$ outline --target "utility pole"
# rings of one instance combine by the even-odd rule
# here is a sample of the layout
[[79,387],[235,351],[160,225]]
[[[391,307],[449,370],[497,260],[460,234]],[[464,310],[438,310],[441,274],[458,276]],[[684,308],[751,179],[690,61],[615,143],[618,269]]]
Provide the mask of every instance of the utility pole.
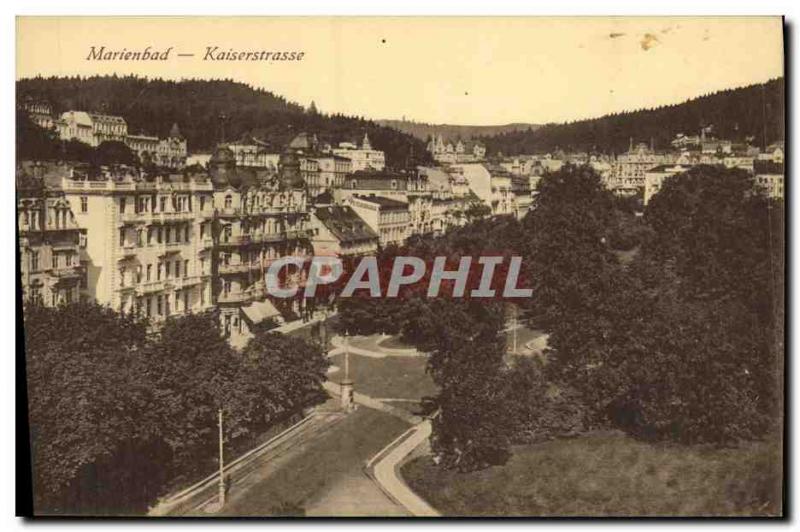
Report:
[[221,510],[225,503],[225,492],[224,469],[223,446],[223,411],[220,407],[218,411],[218,420],[219,442],[219,506]]
[[514,310],[513,319],[513,351],[516,355],[517,351],[517,307],[513,305],[513,312]]
[[349,411],[352,409],[353,397],[353,382],[350,378],[349,373],[349,361],[350,357],[349,350],[348,333],[346,330],[344,340],[344,355],[345,373],[344,378],[341,382],[341,408],[345,411]]

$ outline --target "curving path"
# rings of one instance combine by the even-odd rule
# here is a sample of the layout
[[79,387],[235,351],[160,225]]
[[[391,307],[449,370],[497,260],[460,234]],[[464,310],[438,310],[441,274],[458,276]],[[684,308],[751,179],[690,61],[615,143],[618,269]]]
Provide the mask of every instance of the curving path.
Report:
[[432,431],[431,420],[425,420],[415,426],[375,457],[377,461],[372,465],[373,476],[383,490],[415,517],[438,517],[442,515],[409,488],[402,478],[396,473],[401,463],[411,452],[428,439]]
[[[411,428],[380,451],[367,464],[367,469],[373,479],[385,493],[412,515],[418,517],[437,517],[442,515],[412,490],[398,474],[399,466],[407,456],[430,437],[432,430],[431,422],[427,419],[420,422],[416,416],[410,416],[404,411],[383,403],[378,399],[355,392],[354,399],[356,403],[397,415],[405,420],[414,424]],[[376,358],[392,356],[426,356],[414,350],[404,350],[384,348],[379,344],[385,338],[377,338],[367,350],[362,342],[357,345],[349,344],[347,348],[349,353]],[[337,336],[330,340],[335,347],[327,355],[332,356],[344,352],[343,338]],[[329,393],[339,395],[339,385],[329,381],[324,384]]]

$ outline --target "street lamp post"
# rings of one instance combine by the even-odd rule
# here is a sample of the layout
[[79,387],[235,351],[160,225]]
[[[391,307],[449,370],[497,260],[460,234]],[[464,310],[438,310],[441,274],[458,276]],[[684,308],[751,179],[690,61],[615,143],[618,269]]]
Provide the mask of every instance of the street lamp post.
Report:
[[345,331],[344,344],[344,362],[345,368],[344,377],[340,384],[341,388],[341,406],[343,410],[348,411],[352,409],[353,397],[353,382],[350,378],[349,373],[349,365],[350,357],[349,350],[348,333]]
[[218,411],[218,422],[219,444],[219,481],[218,485],[219,493],[219,507],[222,508],[225,503],[225,493],[224,470],[223,443],[223,411],[220,407]]

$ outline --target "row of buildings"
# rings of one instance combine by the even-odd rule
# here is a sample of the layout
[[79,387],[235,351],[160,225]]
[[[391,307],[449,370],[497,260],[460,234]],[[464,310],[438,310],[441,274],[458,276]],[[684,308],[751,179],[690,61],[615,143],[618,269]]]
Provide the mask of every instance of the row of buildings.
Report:
[[181,134],[177,124],[173,125],[167,138],[160,138],[150,135],[129,133],[127,121],[123,117],[77,110],[68,110],[55,117],[48,102],[28,100],[24,103],[24,107],[32,121],[42,128],[54,131],[62,141],[75,140],[96,148],[104,142],[116,141],[124,143],[144,162],[167,168],[178,169],[186,165],[187,157],[187,141]]
[[601,176],[606,187],[618,195],[626,197],[640,197],[645,205],[660,188],[666,178],[699,165],[719,165],[729,168],[737,168],[753,174],[755,185],[772,198],[784,198],[784,142],[776,142],[763,150],[747,144],[737,144],[727,140],[708,137],[703,134],[697,136],[697,143],[692,139],[686,141],[684,135],[678,135],[671,149],[661,151],[654,149],[652,142],[634,144],[632,138],[628,151],[615,156],[611,155],[561,152],[543,155],[525,155],[502,159],[497,164],[515,176],[527,176],[531,178],[531,188],[535,189],[537,178],[545,173],[556,171],[566,164],[588,164]]
[[[463,225],[477,213],[521,216],[532,196],[526,180],[510,175],[505,169],[474,163],[442,167],[421,167],[403,172],[375,169],[371,164],[362,169],[318,167],[312,171],[309,161],[339,160],[340,154],[324,154],[309,146],[314,137],[302,134],[267,166],[239,165],[235,149],[221,145],[209,159],[203,171],[191,166],[185,172],[150,176],[131,168],[105,169],[103,176],[91,177],[75,164],[21,161],[17,178],[21,282],[25,300],[57,305],[88,297],[120,311],[140,313],[157,325],[169,317],[217,307],[223,327],[234,345],[241,345],[251,336],[254,326],[267,320],[293,319],[301,310],[301,301],[272,300],[266,292],[270,266],[277,258],[288,256],[334,255],[343,257],[375,254],[379,248],[404,244],[411,235],[439,235],[451,227]],[[283,270],[281,280],[302,283],[290,270]]]

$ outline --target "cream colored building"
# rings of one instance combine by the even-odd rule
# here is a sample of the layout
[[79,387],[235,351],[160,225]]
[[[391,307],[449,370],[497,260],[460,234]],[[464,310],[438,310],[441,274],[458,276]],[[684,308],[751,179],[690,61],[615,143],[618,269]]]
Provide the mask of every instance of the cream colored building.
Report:
[[379,244],[384,247],[390,245],[403,245],[410,234],[411,228],[411,219],[408,203],[379,196],[354,195],[347,198],[346,204],[352,207],[359,217],[364,220],[379,237]]
[[385,155],[383,151],[373,149],[366,133],[360,147],[350,143],[340,143],[338,148],[334,148],[331,153],[351,160],[351,172],[370,169],[380,171],[384,170],[385,166]]
[[451,171],[465,179],[471,191],[486,205],[491,209],[492,215],[506,215],[515,213],[515,197],[512,187],[511,175],[500,167],[494,167],[490,169],[489,165],[478,163],[451,165]]
[[95,147],[105,141],[117,141],[124,142],[128,134],[127,123],[123,117],[72,110],[61,114],[60,119],[55,122],[57,132],[62,140],[77,140]]
[[87,231],[86,260],[86,289],[100,304],[106,304],[119,311],[136,312],[149,317],[157,324],[171,316],[204,310],[213,307],[211,283],[213,242],[211,230],[214,213],[212,185],[208,179],[195,178],[184,183],[183,176],[159,177],[150,182],[129,176],[109,177],[103,180],[92,181],[63,178],[62,189],[79,226]]
[[253,327],[267,319],[281,319],[281,314],[273,301],[268,298],[266,285],[269,267],[277,259],[285,256],[306,257],[311,254],[311,227],[305,190],[282,187],[276,177],[269,180],[250,180],[235,186],[223,180],[216,181],[214,189],[215,223],[214,293],[224,332],[235,346],[244,345],[253,334]]
[[17,208],[19,235],[18,242],[20,254],[19,259],[21,285],[24,304],[37,303],[52,306],[74,302],[80,299],[86,271],[83,254],[86,244],[86,231],[78,226],[68,202],[60,191],[48,189],[42,181],[29,178],[18,182],[17,191],[18,195]]

